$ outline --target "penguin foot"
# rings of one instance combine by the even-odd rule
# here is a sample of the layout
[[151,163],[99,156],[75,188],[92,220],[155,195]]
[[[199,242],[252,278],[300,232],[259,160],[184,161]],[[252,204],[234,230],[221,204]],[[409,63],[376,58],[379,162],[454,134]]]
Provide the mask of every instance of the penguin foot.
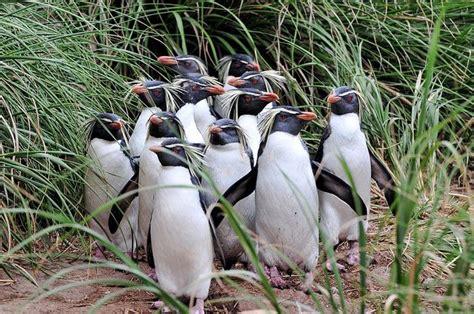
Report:
[[205,314],[204,307],[204,300],[202,299],[196,299],[195,305],[191,308],[189,313],[194,314]]
[[155,269],[153,269],[147,274],[149,278],[150,278],[156,282],[158,282],[158,279]]
[[347,263],[352,266],[356,265],[360,263],[359,244],[357,241],[350,241],[349,243],[350,249],[348,253],[347,259]]
[[[343,272],[347,271],[347,268],[343,265],[339,263],[336,260],[336,266],[339,271]],[[331,272],[333,272],[333,270],[332,265],[330,260],[327,260],[326,263],[326,269]]]
[[98,259],[106,259],[105,250],[105,248],[101,246],[97,245],[97,246],[94,252],[93,256]]
[[154,302],[153,302],[151,306],[151,309],[158,310],[156,309],[161,309],[163,313],[164,312],[169,312],[169,310],[163,301],[159,300]]
[[298,288],[300,290],[307,294],[312,290],[312,285],[314,280],[314,276],[313,272],[307,272],[305,275],[304,282],[299,285]]
[[265,266],[265,271],[267,275],[269,278],[271,285],[276,288],[283,289],[287,288],[288,286],[287,282],[281,277],[281,275],[276,266],[272,266],[270,269],[268,266]]

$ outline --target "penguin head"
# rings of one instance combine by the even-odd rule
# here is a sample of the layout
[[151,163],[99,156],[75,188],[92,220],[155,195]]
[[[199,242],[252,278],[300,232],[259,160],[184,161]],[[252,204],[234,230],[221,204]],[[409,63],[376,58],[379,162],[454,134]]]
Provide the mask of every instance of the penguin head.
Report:
[[219,74],[219,78],[223,81],[228,76],[232,76],[239,77],[247,71],[260,71],[260,66],[255,62],[254,58],[248,55],[244,54],[235,54],[233,55],[229,55],[222,58],[218,61],[217,67]]
[[117,115],[110,113],[98,113],[92,123],[92,127],[90,139],[91,140],[95,138],[102,139],[108,141],[117,141],[123,139],[122,128],[124,124],[123,120]]
[[269,92],[263,92],[259,90],[251,88],[243,88],[238,90],[239,95],[237,104],[237,108],[238,116],[245,115],[258,115],[265,107],[269,103],[278,100],[279,98],[277,94]]
[[350,113],[354,113],[359,114],[359,103],[357,93],[357,91],[350,87],[346,86],[342,86],[333,90],[328,97],[328,103],[330,104],[332,113],[338,115],[342,115]]
[[139,96],[139,97],[144,103],[150,107],[154,106],[158,107],[163,110],[166,110],[166,101],[165,94],[163,90],[163,85],[167,84],[161,81],[155,80],[146,80],[141,83],[137,84],[133,86],[131,91]]
[[262,140],[265,140],[268,135],[275,132],[283,132],[291,134],[297,136],[308,121],[314,120],[317,116],[312,112],[304,112],[294,107],[288,106],[277,106],[267,111],[264,116],[259,123],[259,129],[262,136]]
[[187,76],[187,75],[196,74],[207,75],[207,68],[202,59],[196,56],[192,55],[180,55],[175,57],[171,56],[160,56],[158,59],[159,63],[168,66],[174,70],[182,75]]
[[155,113],[150,117],[149,122],[149,136],[157,138],[173,137],[179,138],[183,138],[184,134],[183,126],[180,121],[176,115],[170,112],[163,111]]
[[240,127],[237,122],[231,119],[220,119],[211,124],[209,128],[210,139],[209,142],[213,145],[224,145],[232,143],[240,143],[241,141],[242,131]]
[[266,85],[262,75],[259,74],[259,72],[253,71],[246,71],[242,76],[238,77],[233,77],[228,80],[227,83],[232,86],[239,88],[253,88],[262,91],[266,91]]
[[224,89],[216,79],[208,76],[200,75],[191,75],[186,77],[181,77],[174,81],[174,84],[179,85],[183,89],[184,93],[184,98],[185,102],[190,102],[195,104],[200,101],[208,97],[222,94],[226,91]]
[[[193,167],[199,167],[202,162],[202,150],[204,147],[200,144],[190,144],[179,139],[174,138],[165,140],[159,145],[154,145],[148,149],[156,154],[162,166],[183,167],[188,168],[191,163]],[[194,169],[189,169],[192,171]]]

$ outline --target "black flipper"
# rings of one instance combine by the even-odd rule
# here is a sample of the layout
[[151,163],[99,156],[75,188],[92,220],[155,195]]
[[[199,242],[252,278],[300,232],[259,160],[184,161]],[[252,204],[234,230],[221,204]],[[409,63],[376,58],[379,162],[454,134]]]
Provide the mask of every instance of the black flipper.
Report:
[[[239,201],[244,198],[250,195],[255,190],[258,170],[258,166],[256,166],[249,172],[243,177],[237,181],[227,189],[223,196],[231,205],[235,205]],[[211,212],[211,218],[216,229],[222,221],[225,217],[225,216],[219,206],[215,206]]]
[[134,198],[138,196],[138,181],[139,171],[136,171],[135,173],[125,185],[120,192],[117,197],[119,197],[124,194],[133,191],[137,191],[128,196],[113,204],[111,210],[108,221],[108,226],[111,233],[113,234],[117,231],[125,213],[134,199]]
[[[315,177],[318,190],[329,193],[333,194],[351,207],[358,215],[363,216],[367,215],[367,209],[366,205],[359,195],[357,200],[353,197],[352,190],[351,186],[346,183],[341,179],[323,168],[320,164],[313,161],[313,169],[316,169]],[[360,204],[361,213],[358,212],[356,204],[358,200]]]
[[394,181],[391,175],[383,163],[375,156],[373,152],[369,149],[371,164],[371,176],[376,182],[381,191],[384,193],[386,200],[394,215],[396,214],[394,205],[392,206],[396,198],[396,193],[393,189],[395,186]]
[[148,265],[152,268],[155,268],[155,265],[154,261],[153,252],[151,241],[151,221],[150,223],[148,232],[147,243],[147,248],[146,253],[147,261]]
[[320,140],[320,144],[319,145],[318,150],[314,159],[315,161],[319,163],[322,161],[323,157],[323,152],[324,144],[325,140],[329,137],[331,133],[331,129],[329,125],[328,124],[324,130],[324,131]]

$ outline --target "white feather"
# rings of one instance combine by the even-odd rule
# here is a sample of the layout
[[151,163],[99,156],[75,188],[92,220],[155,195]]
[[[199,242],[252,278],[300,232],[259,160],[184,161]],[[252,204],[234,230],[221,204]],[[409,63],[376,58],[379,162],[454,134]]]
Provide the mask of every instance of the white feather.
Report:
[[148,122],[151,116],[155,113],[161,111],[161,109],[157,107],[145,107],[142,111],[136,123],[135,127],[129,140],[130,150],[132,156],[137,156],[143,151],[148,132]]
[[[249,156],[243,151],[240,143],[231,143],[224,145],[214,145],[210,144],[206,150],[204,160],[208,166],[207,171],[220,193],[224,193],[231,185],[250,171],[250,163]],[[236,258],[243,253],[239,239],[225,218],[218,227],[216,231],[216,235],[222,248],[225,259]],[[255,209],[255,193],[252,194],[236,203],[234,207],[245,225],[251,230],[254,231]],[[214,194],[206,193],[206,204],[209,205],[216,202],[217,198]],[[205,179],[202,184],[204,189],[210,190],[209,184]]]
[[[370,157],[367,146],[365,137],[360,128],[360,121],[358,115],[354,113],[340,115],[331,115],[329,123],[331,130],[330,136],[325,140],[324,145],[323,158],[320,164],[345,181],[346,183],[350,184],[340,159],[344,159],[350,170],[359,194],[367,207],[367,213],[370,209],[370,194],[371,172]],[[358,216],[349,206],[333,195],[326,193],[320,191],[321,209],[321,229],[334,245],[345,240],[358,240]],[[368,216],[363,222],[366,230]]]
[[254,164],[256,163],[259,149],[260,145],[261,139],[260,133],[258,128],[257,117],[252,115],[243,115],[238,118],[237,122],[242,128],[247,136],[247,142],[251,150],[254,157]]
[[209,106],[207,99],[203,99],[197,103],[194,107],[194,118],[196,126],[206,143],[207,145],[207,140],[209,137],[208,130],[210,125],[216,121],[216,117],[211,114]]
[[185,133],[187,141],[191,143],[200,143],[205,144],[203,137],[200,132],[196,125],[194,118],[194,104],[190,103],[187,103],[177,111],[176,115],[182,123]]
[[256,230],[259,240],[259,254],[265,263],[270,266],[276,266],[283,270],[287,269],[288,265],[275,249],[282,253],[299,266],[304,266],[307,271],[313,270],[316,265],[319,252],[319,238],[317,225],[318,215],[318,196],[308,154],[304,148],[299,137],[283,132],[274,132],[269,135],[265,148],[259,159],[256,189]]
[[[118,195],[121,190],[133,175],[134,173],[131,167],[129,159],[124,155],[118,142],[111,142],[96,138],[91,141],[88,150],[87,155],[92,161],[91,166],[87,169],[85,177],[86,183],[84,194],[84,204],[86,209],[90,214],[98,208]],[[124,252],[132,252],[137,247],[137,220],[138,202],[136,197],[124,216],[117,232],[113,235],[109,232],[108,223],[111,208],[106,208],[96,219],[90,222],[90,227],[101,234],[108,238]]]
[[192,187],[189,171],[183,167],[171,167],[165,166],[160,169],[158,179],[160,186],[156,191],[154,198],[154,208],[160,210],[154,210],[151,223],[152,245],[157,277],[159,278],[160,285],[164,290],[177,296],[185,296],[206,299],[208,294],[211,279],[213,258],[212,239],[208,220],[201,206],[198,190]]

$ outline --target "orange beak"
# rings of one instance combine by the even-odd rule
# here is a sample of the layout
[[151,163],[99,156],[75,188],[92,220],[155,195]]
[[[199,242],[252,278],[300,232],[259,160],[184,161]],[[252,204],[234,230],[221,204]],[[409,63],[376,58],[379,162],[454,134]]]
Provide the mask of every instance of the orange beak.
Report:
[[279,99],[279,96],[277,94],[273,93],[265,93],[257,99],[262,100],[267,102],[271,102],[275,101]]
[[120,120],[119,121],[115,121],[111,123],[110,124],[111,128],[117,130],[121,129],[123,124],[122,123]]
[[258,63],[254,62],[247,64],[246,67],[249,70],[258,71],[256,72],[260,71],[260,67]]
[[209,132],[213,134],[217,134],[223,131],[222,130],[222,129],[216,126],[212,126],[213,127],[210,127],[209,131],[211,131]]
[[306,121],[310,121],[316,119],[316,114],[312,112],[310,112],[306,111],[308,112],[303,112],[297,116],[298,119]]
[[222,86],[218,85],[213,85],[208,87],[207,86],[206,90],[211,93],[215,95],[220,95],[224,93],[225,93],[225,90]]
[[136,84],[138,85],[133,86],[131,90],[134,93],[139,95],[144,94],[147,92],[147,88],[141,84]]
[[162,147],[158,145],[154,145],[149,148],[149,150],[153,152],[158,153],[162,151]]
[[341,98],[342,97],[336,96],[332,93],[328,96],[328,100],[329,104],[334,104],[338,102]]
[[245,80],[239,79],[241,78],[232,77],[227,80],[227,82],[228,84],[235,87],[238,87],[244,84],[245,84]]
[[158,58],[158,62],[165,65],[176,65],[178,63],[175,57],[171,56],[161,56]]
[[154,125],[157,125],[163,122],[164,121],[160,118],[154,115],[152,115],[149,120],[150,123]]

